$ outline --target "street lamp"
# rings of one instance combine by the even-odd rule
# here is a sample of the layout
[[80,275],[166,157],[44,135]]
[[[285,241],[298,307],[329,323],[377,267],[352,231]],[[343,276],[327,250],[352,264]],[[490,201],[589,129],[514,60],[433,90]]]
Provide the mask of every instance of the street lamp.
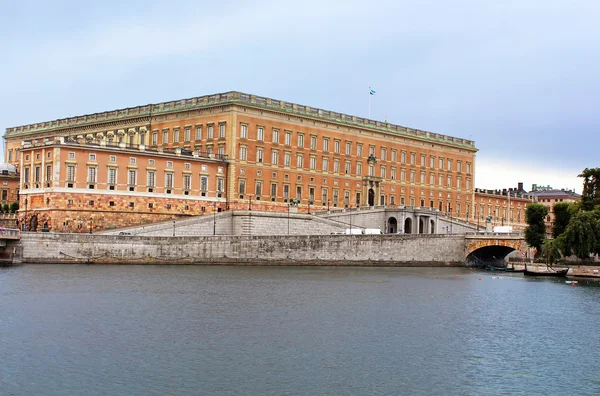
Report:
[[92,234],[93,224],[93,219],[94,218],[90,217],[90,222],[89,233]]
[[327,200],[327,210],[329,213],[330,207],[330,200]]
[[27,231],[27,207],[28,201],[26,197],[25,199],[25,212],[24,227],[24,231]]
[[309,216],[311,214],[310,209],[311,201],[309,198],[308,203],[308,212]]
[[290,231],[290,204],[288,203],[287,224],[287,234],[289,237]]
[[252,209],[252,202],[251,195],[249,195],[249,203],[248,210],[251,211]]
[[172,235],[174,238],[175,234],[175,220],[173,220],[173,231]]
[[216,205],[216,201],[214,201],[213,218],[213,235],[216,235],[216,212],[217,210]]

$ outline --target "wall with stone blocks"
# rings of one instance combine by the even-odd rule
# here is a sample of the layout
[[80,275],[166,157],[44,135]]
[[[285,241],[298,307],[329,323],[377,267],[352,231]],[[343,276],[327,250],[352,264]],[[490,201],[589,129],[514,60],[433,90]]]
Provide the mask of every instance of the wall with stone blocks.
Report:
[[268,236],[152,237],[85,234],[22,233],[23,263],[96,263],[119,264],[214,264],[281,265],[362,265],[385,266],[464,266],[464,237],[441,235],[372,235]]

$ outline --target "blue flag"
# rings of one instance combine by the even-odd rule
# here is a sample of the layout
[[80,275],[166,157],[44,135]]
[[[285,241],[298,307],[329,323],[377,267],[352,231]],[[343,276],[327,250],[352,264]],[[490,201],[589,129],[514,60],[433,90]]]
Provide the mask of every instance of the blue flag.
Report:
[[370,95],[373,95],[377,92],[375,90],[371,89],[370,90]]

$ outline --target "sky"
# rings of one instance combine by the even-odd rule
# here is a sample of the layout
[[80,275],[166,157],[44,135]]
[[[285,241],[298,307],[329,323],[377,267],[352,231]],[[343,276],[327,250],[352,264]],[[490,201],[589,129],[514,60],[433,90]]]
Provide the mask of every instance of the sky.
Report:
[[600,1],[513,0],[493,1],[467,0],[273,1],[127,1],[106,0],[101,2],[24,0],[17,2],[3,1],[0,17],[0,129],[9,127],[116,109],[235,90],[364,117],[369,116],[369,86],[377,91],[371,98],[370,118],[413,128],[474,140],[477,148],[475,187],[490,189],[514,187],[521,181],[528,190],[533,183],[582,191],[582,179],[576,177],[585,167],[599,167],[600,115],[598,108],[600,92]]

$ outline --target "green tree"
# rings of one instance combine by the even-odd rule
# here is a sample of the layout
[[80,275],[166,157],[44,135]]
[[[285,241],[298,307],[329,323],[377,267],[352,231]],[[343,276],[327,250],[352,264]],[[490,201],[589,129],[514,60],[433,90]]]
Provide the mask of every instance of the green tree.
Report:
[[530,246],[535,247],[540,252],[541,252],[546,233],[545,219],[548,214],[548,210],[546,206],[538,203],[534,203],[527,206],[525,212],[525,219],[528,225],[528,226],[525,230],[525,240]]
[[575,254],[578,258],[583,259],[588,258],[591,254],[600,252],[600,241],[598,238],[600,235],[600,212],[582,211],[573,216],[563,235],[559,244],[560,244],[565,255]]
[[592,210],[596,207],[600,207],[600,168],[585,168],[582,173],[577,176],[582,177],[584,181],[582,197],[581,201],[583,210]]
[[19,203],[16,201],[11,204],[9,209],[11,213],[16,213],[19,209]]
[[553,205],[554,221],[554,225],[552,231],[553,238],[559,237],[565,230],[568,225],[570,220],[572,216],[573,204],[568,202],[558,202]]
[[2,205],[2,212],[7,213],[9,212],[9,205],[6,203]]
[[555,239],[546,239],[542,245],[542,253],[546,260],[546,264],[552,264],[561,257],[559,247],[559,242]]

